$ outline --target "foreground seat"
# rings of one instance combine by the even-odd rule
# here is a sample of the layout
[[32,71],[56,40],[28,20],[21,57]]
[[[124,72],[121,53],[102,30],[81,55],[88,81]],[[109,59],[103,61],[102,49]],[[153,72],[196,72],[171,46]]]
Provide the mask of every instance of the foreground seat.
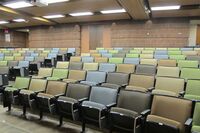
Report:
[[184,98],[192,100],[200,100],[200,87],[199,89],[200,85],[200,80],[188,80],[187,83],[185,93]]
[[189,133],[192,121],[188,118],[191,118],[192,106],[192,101],[176,98],[172,97],[162,96],[154,96],[150,115],[148,115],[146,123],[146,133]]
[[195,108],[193,118],[193,124],[191,132],[194,133],[199,133],[200,131],[200,118],[199,120],[200,116],[200,104],[198,101],[195,106]]
[[61,80],[68,77],[68,69],[53,69],[53,73],[51,77],[47,77],[47,80]]
[[69,70],[68,78],[67,79],[63,79],[64,82],[69,83],[75,83],[80,81],[85,80],[86,75],[86,71],[78,70]]
[[90,122],[99,124],[99,126],[101,129],[104,125],[107,117],[107,113],[108,111],[111,107],[116,105],[117,95],[118,91],[116,89],[112,89],[104,87],[92,87],[89,99],[88,101],[84,101],[82,104],[81,111],[82,109],[82,132],[86,131],[85,130],[85,124]]
[[77,84],[70,83],[67,87],[67,91],[65,96],[60,96],[57,101],[58,109],[58,113],[60,116],[60,126],[61,126],[63,121],[63,117],[66,117],[71,116],[73,120],[77,120],[79,119],[80,111],[80,106],[82,102],[89,99],[90,90],[90,86],[88,85],[81,84]]
[[56,112],[56,99],[60,96],[64,95],[66,91],[66,85],[68,85],[64,82],[56,81],[48,81],[46,89],[47,90],[43,93],[38,93],[37,98],[36,96],[37,105],[40,111],[40,118],[41,120],[43,116],[43,112],[50,112],[51,114],[55,114]]
[[120,132],[127,131],[135,133],[141,131],[144,127],[142,123],[143,119],[147,116],[146,112],[150,109],[151,103],[151,95],[148,93],[144,93],[133,91],[121,91],[118,98],[117,107],[112,107],[110,113],[110,125],[111,123],[110,132],[111,132],[116,129],[122,131]]

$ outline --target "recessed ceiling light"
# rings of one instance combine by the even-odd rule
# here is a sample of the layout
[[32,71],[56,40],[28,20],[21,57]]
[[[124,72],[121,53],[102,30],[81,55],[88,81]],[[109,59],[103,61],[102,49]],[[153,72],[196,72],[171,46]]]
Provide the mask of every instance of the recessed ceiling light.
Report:
[[44,18],[40,17],[32,17],[33,19],[45,22],[50,23],[50,21]]
[[6,24],[10,22],[7,21],[0,21],[0,24]]
[[89,16],[94,14],[91,12],[79,12],[77,13],[71,13],[68,15],[73,16]]
[[27,7],[29,7],[34,6],[32,4],[26,1],[17,1],[13,2],[4,4],[4,6],[15,9]]
[[48,19],[59,18],[66,17],[64,15],[58,14],[57,15],[53,15],[43,16],[43,17]]
[[107,10],[99,11],[103,14],[108,14],[119,13],[123,13],[127,11],[124,9],[117,9],[115,10]]
[[43,0],[43,2],[45,2],[49,4],[55,3],[66,2],[70,0]]
[[180,5],[177,5],[173,6],[165,6],[151,7],[152,12],[153,11],[157,11],[168,10],[179,10],[181,6]]
[[25,22],[27,20],[23,19],[13,19],[14,22]]

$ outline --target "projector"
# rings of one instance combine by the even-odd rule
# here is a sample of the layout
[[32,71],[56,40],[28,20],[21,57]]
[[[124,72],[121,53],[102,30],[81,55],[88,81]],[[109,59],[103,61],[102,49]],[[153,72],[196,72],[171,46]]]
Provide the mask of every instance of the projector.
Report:
[[31,0],[31,3],[36,6],[40,7],[44,7],[49,5],[48,4],[45,0]]

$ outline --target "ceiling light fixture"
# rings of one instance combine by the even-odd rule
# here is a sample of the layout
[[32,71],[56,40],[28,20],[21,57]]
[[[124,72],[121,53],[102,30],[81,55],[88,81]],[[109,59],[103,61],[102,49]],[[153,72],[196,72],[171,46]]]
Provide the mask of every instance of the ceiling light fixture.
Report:
[[34,6],[32,4],[26,1],[14,1],[16,2],[12,2],[4,4],[4,6],[14,9],[22,8],[27,7],[29,7]]
[[152,12],[153,11],[157,11],[168,10],[179,10],[181,6],[180,5],[177,5],[173,6],[165,6],[151,7]]
[[27,20],[23,19],[13,19],[14,22],[25,22]]
[[50,4],[63,2],[68,2],[70,0],[42,0],[42,1],[47,3]]
[[119,13],[123,13],[127,11],[124,9],[117,9],[115,10],[107,10],[99,11],[103,14],[110,14]]
[[94,14],[91,12],[80,12],[78,13],[71,13],[68,15],[73,16],[89,16]]
[[33,17],[33,19],[45,22],[50,23],[52,23],[48,20],[40,17]]
[[43,16],[43,17],[48,19],[59,18],[66,17],[64,15],[58,14],[57,15],[53,15]]
[[10,22],[7,21],[0,21],[0,24],[6,24]]

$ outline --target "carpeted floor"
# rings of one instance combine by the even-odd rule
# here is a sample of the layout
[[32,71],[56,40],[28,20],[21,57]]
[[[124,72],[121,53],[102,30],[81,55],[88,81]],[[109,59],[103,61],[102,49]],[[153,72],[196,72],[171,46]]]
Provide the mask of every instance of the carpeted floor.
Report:
[[[81,124],[82,123],[78,122],[75,123],[69,120],[65,120],[62,127],[57,127],[58,123],[58,119],[57,118],[53,118],[49,116],[44,116],[43,120],[39,121],[39,116],[31,113],[27,113],[27,117],[25,120],[25,118],[21,116],[22,112],[20,109],[13,108],[11,112],[6,112],[6,109],[3,108],[1,104],[0,107],[0,133],[80,133],[81,131]],[[99,133],[108,132],[106,131],[99,131],[97,127],[89,125],[89,128],[86,128],[86,133]]]

